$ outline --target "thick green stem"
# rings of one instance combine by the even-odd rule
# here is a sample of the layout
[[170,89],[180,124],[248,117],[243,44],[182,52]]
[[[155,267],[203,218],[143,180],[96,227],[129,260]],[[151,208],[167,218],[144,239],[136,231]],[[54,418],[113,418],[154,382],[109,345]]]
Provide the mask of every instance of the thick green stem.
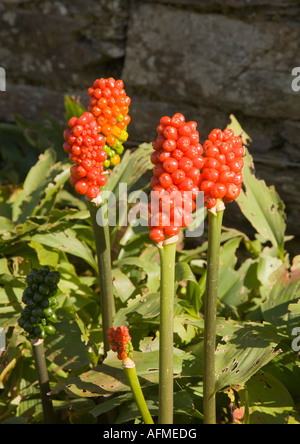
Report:
[[113,318],[115,314],[115,307],[112,281],[111,258],[110,233],[108,222],[104,226],[98,225],[96,217],[98,209],[100,208],[90,201],[88,201],[88,207],[90,212],[96,247],[97,254],[99,275],[100,291],[100,297],[102,317],[102,324],[104,347],[104,353],[106,357],[109,347],[107,336],[107,330],[113,326]]
[[204,424],[216,424],[216,411],[215,388],[215,360],[216,338],[216,318],[217,306],[218,284],[219,260],[220,244],[222,224],[224,210],[218,211],[216,215],[209,211],[208,219],[209,225],[208,245],[207,268],[207,278],[205,300],[204,327],[204,364],[203,387],[203,398],[204,420]]
[[52,401],[48,394],[50,391],[49,379],[48,374],[45,356],[44,347],[44,340],[36,340],[31,342],[36,368],[38,376],[39,383],[40,389],[40,393],[42,404],[45,424],[55,424],[54,415]]
[[136,371],[135,363],[127,357],[126,362],[123,361],[123,369],[125,373],[136,403],[143,420],[145,424],[154,424],[153,420],[147,406],[140,384]]
[[173,398],[174,394],[173,381],[173,323],[175,283],[175,268],[176,246],[176,241],[160,248],[161,274],[160,319],[160,337],[159,360],[159,424],[173,424]]

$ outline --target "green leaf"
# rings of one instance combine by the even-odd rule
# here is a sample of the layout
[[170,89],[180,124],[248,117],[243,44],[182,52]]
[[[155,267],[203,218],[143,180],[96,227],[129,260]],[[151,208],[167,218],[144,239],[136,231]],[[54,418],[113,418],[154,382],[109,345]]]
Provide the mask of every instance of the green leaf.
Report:
[[284,259],[284,246],[286,225],[285,206],[273,186],[268,187],[264,181],[258,180],[252,172],[254,169],[253,159],[247,151],[245,158],[245,164],[243,171],[245,191],[242,190],[237,202],[241,210],[256,230],[266,241],[270,241],[273,245],[277,247],[279,256]]
[[[128,392],[130,389],[124,371],[122,370],[120,361],[116,358],[116,353],[109,351],[107,357],[102,364],[87,372],[83,373],[79,376],[60,383],[53,389],[52,393],[57,393],[63,390],[70,392],[74,395],[84,397],[105,396],[110,395],[116,392]],[[133,356],[133,360],[136,365],[136,370],[142,387],[152,384],[157,384],[159,380],[159,351],[155,346],[153,351],[143,352],[134,351]],[[180,350],[174,348],[174,362],[173,371],[174,377],[179,376],[183,371],[185,376],[195,376],[198,370],[197,361],[194,357]]]
[[228,386],[233,386],[242,385],[256,373],[265,365],[273,359],[280,351],[275,351],[276,346],[280,343],[281,338],[272,326],[264,325],[253,325],[238,329],[231,336],[223,338],[216,351],[216,391],[221,390]]
[[59,253],[56,251],[35,241],[30,241],[29,246],[33,248],[37,253],[39,262],[41,266],[46,265],[56,268],[59,260]]
[[[252,157],[246,148],[246,153],[244,160],[245,164],[243,170],[244,181],[243,182],[245,189],[242,190],[237,202],[242,212],[257,231],[265,240],[270,242],[277,247],[279,256],[284,260],[284,247],[286,224],[285,206],[273,186],[268,187],[265,182],[256,178],[254,173],[255,169]],[[231,116],[232,122],[227,126],[234,130],[236,135],[240,135],[243,139],[245,145],[249,139],[235,118]]]
[[112,272],[113,276],[113,285],[115,292],[116,296],[123,302],[126,302],[135,291],[135,287],[131,281],[121,270],[117,268],[113,268]]
[[12,208],[13,212],[12,217],[14,222],[20,223],[25,222],[27,217],[33,214],[34,211],[39,204],[44,194],[45,189],[48,185],[49,181],[49,177],[56,159],[56,155],[54,149],[47,149],[44,154],[40,155],[39,159],[35,166],[31,168],[26,178],[23,186],[23,190],[18,193],[12,204]]
[[158,316],[160,312],[160,293],[150,293],[144,296],[139,295],[133,299],[128,300],[126,307],[120,309],[116,315],[114,321],[115,326],[123,325],[127,325],[127,316],[135,313],[139,315],[144,319],[152,318]]
[[119,198],[119,184],[126,184],[128,191],[133,187],[140,178],[144,175],[147,170],[151,169],[153,165],[151,163],[150,159],[150,155],[153,149],[151,144],[144,143],[138,147],[135,151],[131,152],[129,149],[125,151],[121,161],[117,166],[113,168],[110,176],[105,187],[102,188],[113,192],[118,201]]
[[191,315],[198,316],[201,304],[200,295],[200,288],[198,284],[197,280],[189,264],[185,262],[178,262],[175,267],[175,280],[178,284],[183,281],[187,281],[187,288],[186,297],[189,302],[193,308]]
[[266,296],[266,301],[260,306],[265,320],[277,326],[287,326],[288,332],[299,322],[299,314],[290,312],[289,309],[292,303],[296,304],[300,298],[300,266],[299,255],[294,260],[290,272],[284,264],[272,273],[268,281],[264,286],[264,293]]
[[282,424],[295,423],[299,424],[300,419],[298,414],[296,411],[293,399],[289,392],[286,388],[278,379],[264,371],[252,377],[247,383],[248,401],[250,424]]
[[79,257],[85,260],[93,269],[97,271],[97,267],[94,256],[88,246],[77,238],[77,234],[73,229],[68,228],[64,232],[60,232],[40,233],[34,234],[29,238],[25,237],[24,240],[28,240],[37,242],[41,244],[55,249],[60,251],[60,250],[72,255]]
[[86,113],[86,109],[84,106],[74,99],[66,95],[64,99],[65,112],[65,116],[67,121],[71,118],[73,117],[77,117],[79,118],[85,111]]

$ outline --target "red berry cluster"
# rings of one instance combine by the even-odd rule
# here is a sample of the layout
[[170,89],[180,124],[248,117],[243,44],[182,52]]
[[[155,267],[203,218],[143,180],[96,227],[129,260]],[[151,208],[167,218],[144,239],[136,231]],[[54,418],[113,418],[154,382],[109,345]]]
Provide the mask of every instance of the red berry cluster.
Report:
[[131,337],[127,327],[121,325],[117,328],[113,327],[108,329],[108,340],[110,344],[113,351],[118,353],[118,359],[123,360],[127,358],[127,357],[131,358],[132,356],[133,348],[131,342]]
[[71,167],[71,173],[70,182],[74,187],[78,194],[85,195],[90,199],[96,198],[100,192],[100,187],[105,185],[106,181],[106,177],[103,173],[104,169],[103,164],[107,158],[107,154],[103,149],[105,142],[103,135],[99,134],[99,127],[92,113],[86,112],[79,118],[73,117],[69,120],[69,128],[64,131],[64,136],[65,142],[63,146],[65,152],[69,154],[70,160],[76,164]]
[[105,138],[105,145],[104,150],[108,153],[108,158],[105,162],[103,167],[107,168],[117,165],[120,161],[120,157],[124,149],[123,144],[128,139],[127,126],[131,120],[128,114],[131,101],[124,88],[124,84],[122,80],[116,80],[111,77],[107,79],[102,78],[95,80],[92,86],[87,90],[90,97],[90,103],[88,109],[94,116],[99,127],[99,131]]
[[243,180],[242,171],[244,164],[243,157],[245,151],[240,137],[236,137],[231,129],[227,129],[223,132],[219,129],[214,129],[210,134],[208,139],[204,144],[204,164],[202,174],[201,190],[204,194],[204,198],[205,204],[208,209],[213,208],[217,203],[217,199],[222,199],[224,203],[229,203],[236,199],[240,193]]
[[151,161],[154,165],[153,170],[153,176],[151,180],[151,186],[153,190],[151,194],[151,202],[149,205],[149,218],[150,238],[156,242],[160,242],[164,240],[166,236],[171,237],[176,235],[180,232],[180,227],[186,227],[193,221],[192,213],[196,206],[195,201],[199,192],[199,186],[201,182],[201,175],[200,171],[204,163],[202,156],[203,148],[199,142],[199,134],[196,128],[198,123],[191,121],[186,123],[185,118],[182,114],[178,113],[171,118],[167,116],[161,118],[160,124],[157,128],[158,138],[152,143],[154,151],[151,156]]

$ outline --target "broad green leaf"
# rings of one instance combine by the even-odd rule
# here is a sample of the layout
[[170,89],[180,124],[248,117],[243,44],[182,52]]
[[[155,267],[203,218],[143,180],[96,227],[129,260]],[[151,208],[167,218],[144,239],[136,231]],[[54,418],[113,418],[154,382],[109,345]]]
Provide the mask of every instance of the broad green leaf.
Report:
[[127,184],[127,188],[129,191],[143,175],[147,170],[151,169],[153,165],[151,164],[150,157],[151,153],[153,149],[151,144],[144,143],[138,147],[135,151],[131,152],[129,149],[125,151],[121,161],[116,167],[114,167],[108,180],[106,186],[102,188],[113,192],[118,201],[119,195],[119,184]]
[[260,306],[265,320],[277,326],[287,326],[289,332],[299,320],[299,315],[290,312],[289,307],[292,303],[296,304],[300,298],[300,269],[299,256],[294,259],[294,263],[289,271],[284,264],[279,268],[276,269],[271,275],[268,282],[264,286],[264,293],[266,296],[265,302]]
[[113,268],[112,272],[113,276],[113,285],[115,292],[116,296],[123,302],[126,302],[135,291],[135,287],[131,281],[121,270],[117,268]]
[[60,232],[40,233],[34,234],[29,238],[24,238],[24,240],[28,240],[37,242],[43,245],[54,248],[54,249],[63,251],[67,253],[81,258],[85,260],[93,269],[97,271],[97,267],[94,256],[91,251],[86,244],[77,239],[77,234],[73,229],[67,228],[64,232]]
[[183,281],[187,281],[187,287],[186,298],[191,305],[193,309],[191,314],[198,317],[201,304],[200,295],[200,288],[198,284],[197,280],[189,264],[185,262],[178,262],[175,267],[175,280],[178,284]]
[[71,118],[74,117],[80,117],[85,111],[86,113],[86,109],[77,99],[77,101],[74,99],[66,95],[64,99],[65,113],[65,117],[67,121]]
[[[246,148],[246,154],[244,158],[245,165],[243,169],[244,183],[245,191],[243,188],[237,202],[242,212],[257,231],[265,240],[270,242],[277,247],[279,256],[284,259],[284,238],[286,227],[286,223],[285,206],[273,186],[268,187],[264,181],[256,178],[254,173],[255,169],[252,157]],[[244,132],[234,117],[235,116],[231,116],[232,120],[228,126],[234,130],[236,135],[241,135],[245,144],[249,138]]]
[[32,240],[29,244],[29,246],[33,248],[37,253],[39,261],[39,262],[41,266],[46,265],[56,268],[59,260],[59,253],[51,248]]
[[22,191],[18,193],[12,204],[13,212],[13,221],[18,223],[25,222],[26,218],[31,215],[39,204],[44,194],[45,189],[49,182],[49,176],[50,174],[56,159],[56,155],[54,149],[47,149],[44,154],[40,155],[38,162],[30,170],[25,180]]
[[127,306],[119,310],[114,319],[114,326],[127,325],[127,315],[138,314],[142,319],[152,318],[158,316],[160,312],[160,293],[150,293],[144,296],[139,295],[134,298],[127,301]]
[[274,351],[282,338],[277,334],[275,329],[267,325],[252,325],[236,330],[231,336],[223,338],[222,342],[218,345],[216,353],[216,391],[221,390],[228,386],[233,386],[242,385],[277,355],[281,351]]
[[14,229],[14,223],[9,219],[5,217],[0,216],[0,232],[2,233],[9,232]]
[[292,397],[287,389],[278,379],[264,371],[252,377],[247,383],[248,402],[249,414],[249,424],[287,424],[289,423],[300,424],[300,420],[299,415],[296,411],[295,405]]
[[48,184],[44,191],[44,196],[39,204],[33,213],[34,214],[44,215],[48,215],[52,209],[58,193],[62,188],[65,183],[66,183],[70,176],[70,165],[68,164],[62,166],[59,162],[54,169],[53,167],[53,171],[51,175],[54,178]]
[[[105,396],[110,395],[116,392],[126,392],[130,390],[124,371],[122,369],[120,362],[117,358],[116,353],[109,351],[107,357],[102,364],[87,372],[83,373],[79,376],[60,383],[53,389],[52,393],[57,393],[63,390],[70,392],[74,395],[84,397]],[[133,360],[136,365],[136,370],[142,387],[152,384],[157,384],[159,380],[159,350],[145,352],[140,352],[134,351],[133,356]],[[178,349],[174,348],[173,374],[175,378],[181,374],[187,377],[196,375],[199,370],[197,360],[192,356]]]
[[124,266],[131,266],[135,268],[139,268],[145,272],[147,279],[147,286],[150,292],[155,292],[159,289],[160,281],[160,271],[159,264],[154,262],[150,262],[146,260],[142,257],[126,257],[119,260],[114,263],[114,266],[120,268]]

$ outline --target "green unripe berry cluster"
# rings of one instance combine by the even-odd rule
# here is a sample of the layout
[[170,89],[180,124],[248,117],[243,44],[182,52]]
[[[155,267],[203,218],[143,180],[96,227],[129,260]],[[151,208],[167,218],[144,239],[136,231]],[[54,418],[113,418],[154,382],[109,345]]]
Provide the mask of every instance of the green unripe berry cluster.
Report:
[[56,295],[60,278],[59,272],[51,271],[48,266],[45,266],[41,269],[32,269],[26,279],[27,286],[23,292],[22,301],[25,305],[25,308],[21,311],[21,316],[18,320],[19,326],[25,330],[29,335],[30,339],[44,339],[47,335],[51,335],[55,334],[56,330],[53,324],[58,320],[55,311],[58,305],[58,301]]

